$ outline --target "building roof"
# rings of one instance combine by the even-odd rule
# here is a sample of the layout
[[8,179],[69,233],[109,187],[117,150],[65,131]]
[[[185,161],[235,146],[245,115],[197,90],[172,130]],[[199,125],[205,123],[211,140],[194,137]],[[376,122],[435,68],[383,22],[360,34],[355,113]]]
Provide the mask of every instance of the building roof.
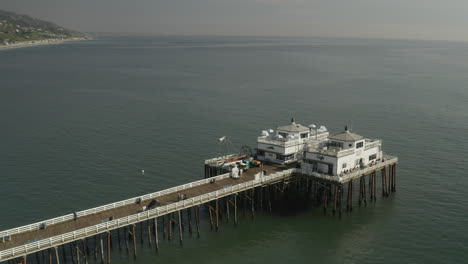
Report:
[[347,131],[331,136],[329,136],[329,139],[334,140],[343,141],[347,141],[347,142],[351,141],[355,142],[354,141],[362,140],[363,138],[363,137],[359,135],[346,130]]
[[304,126],[300,124],[296,124],[294,120],[294,118],[291,123],[288,125],[277,127],[277,131],[278,130],[289,132],[305,132],[310,130],[309,128]]

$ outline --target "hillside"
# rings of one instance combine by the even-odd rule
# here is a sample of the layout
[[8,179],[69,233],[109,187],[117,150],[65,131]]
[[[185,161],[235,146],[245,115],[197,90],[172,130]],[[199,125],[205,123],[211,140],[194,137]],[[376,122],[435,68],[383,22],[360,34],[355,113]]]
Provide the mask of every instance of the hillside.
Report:
[[33,18],[26,15],[21,15],[11,12],[0,10],[0,45],[7,45],[24,42],[28,42],[52,40],[59,40],[79,38],[87,38],[85,34],[79,32],[66,29],[53,23]]

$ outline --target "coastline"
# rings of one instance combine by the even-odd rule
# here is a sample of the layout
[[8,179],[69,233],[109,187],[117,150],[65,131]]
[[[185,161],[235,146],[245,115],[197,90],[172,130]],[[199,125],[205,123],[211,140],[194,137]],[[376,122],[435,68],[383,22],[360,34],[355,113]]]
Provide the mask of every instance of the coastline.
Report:
[[51,45],[62,44],[66,42],[77,41],[87,40],[91,40],[93,38],[87,37],[73,37],[75,38],[59,39],[49,39],[30,41],[24,41],[15,43],[8,45],[0,45],[0,51],[4,50],[29,47],[36,46],[47,45]]

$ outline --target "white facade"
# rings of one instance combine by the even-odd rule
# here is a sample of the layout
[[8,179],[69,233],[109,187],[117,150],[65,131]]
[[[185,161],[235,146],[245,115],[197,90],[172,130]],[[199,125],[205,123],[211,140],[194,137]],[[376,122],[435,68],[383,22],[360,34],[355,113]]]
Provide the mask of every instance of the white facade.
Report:
[[293,119],[289,125],[277,127],[276,131],[271,129],[266,131],[263,131],[262,136],[258,137],[257,144],[257,159],[263,161],[271,162],[281,164],[291,163],[302,159],[306,144],[312,144],[315,142],[320,142],[326,140],[329,134],[324,126],[319,129],[315,129],[315,126],[309,128],[296,123]]
[[303,160],[302,167],[305,171],[314,172],[335,176],[352,172],[354,170],[366,167],[382,159],[383,155],[381,148],[381,141],[379,140],[364,139],[363,137],[351,132],[346,129],[345,132],[329,137],[328,141],[319,145],[309,145],[305,151],[305,155]]

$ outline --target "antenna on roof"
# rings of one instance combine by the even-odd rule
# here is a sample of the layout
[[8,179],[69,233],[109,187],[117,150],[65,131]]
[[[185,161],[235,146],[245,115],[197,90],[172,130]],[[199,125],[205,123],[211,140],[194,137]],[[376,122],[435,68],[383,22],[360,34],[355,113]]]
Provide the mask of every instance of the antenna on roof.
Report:
[[291,118],[291,123],[295,124],[295,119],[293,118],[295,117]]
[[348,132],[348,126],[346,124],[345,129],[345,131]]

